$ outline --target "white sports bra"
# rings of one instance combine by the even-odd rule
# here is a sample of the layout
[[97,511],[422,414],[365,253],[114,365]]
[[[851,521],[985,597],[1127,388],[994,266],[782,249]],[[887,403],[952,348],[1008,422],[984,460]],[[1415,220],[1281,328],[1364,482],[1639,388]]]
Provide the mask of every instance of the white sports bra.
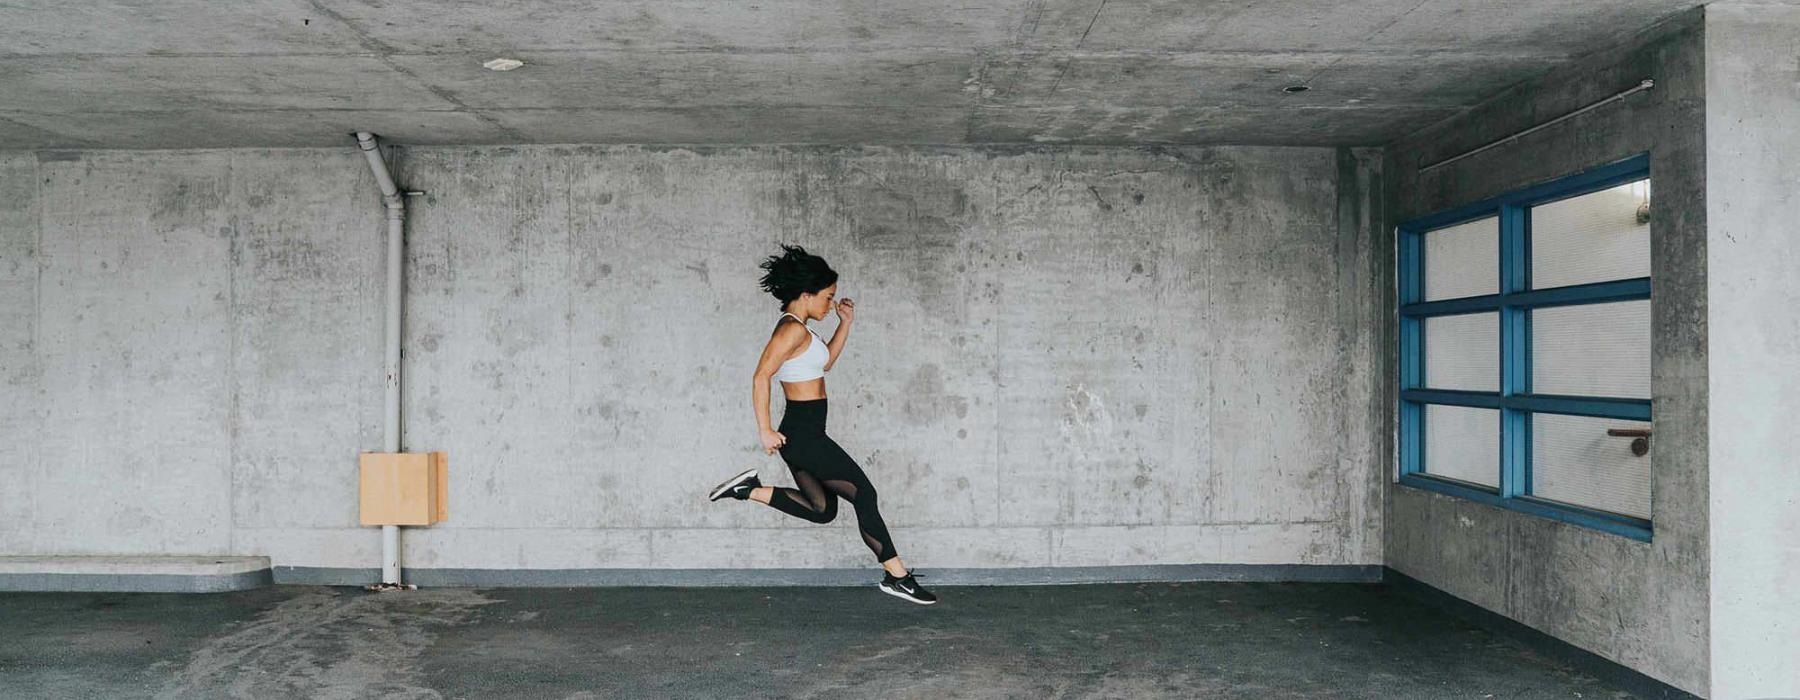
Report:
[[[798,356],[783,362],[773,377],[781,382],[801,382],[822,377],[825,373],[824,367],[829,357],[829,348],[808,326],[807,331],[813,335],[812,340],[805,352]],[[792,316],[805,327],[805,322],[790,313],[784,312],[783,316]]]

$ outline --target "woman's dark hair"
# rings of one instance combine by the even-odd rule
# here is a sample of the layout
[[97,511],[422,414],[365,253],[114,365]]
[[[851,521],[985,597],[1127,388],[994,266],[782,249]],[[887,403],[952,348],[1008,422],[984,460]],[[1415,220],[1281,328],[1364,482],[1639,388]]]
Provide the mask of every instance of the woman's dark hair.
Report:
[[780,244],[784,252],[780,255],[770,256],[759,265],[766,272],[759,281],[762,289],[777,298],[783,308],[791,301],[806,293],[816,293],[837,282],[838,274],[830,268],[822,257],[807,253],[802,247]]

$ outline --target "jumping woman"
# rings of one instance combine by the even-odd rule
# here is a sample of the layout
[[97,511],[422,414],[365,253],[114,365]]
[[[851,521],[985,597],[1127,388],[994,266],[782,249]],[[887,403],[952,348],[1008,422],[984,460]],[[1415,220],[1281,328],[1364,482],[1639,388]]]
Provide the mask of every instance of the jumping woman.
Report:
[[[922,588],[900,559],[877,506],[877,491],[858,464],[826,434],[827,402],[823,377],[843,349],[853,321],[854,305],[851,299],[835,300],[838,276],[821,257],[807,253],[802,247],[782,244],[784,254],[768,258],[759,266],[768,272],[760,279],[761,287],[779,301],[784,311],[761,354],[754,374],[753,405],[765,454],[779,451],[798,488],[762,486],[754,467],[724,481],[708,495],[713,502],[726,497],[763,503],[783,512],[816,523],[829,523],[837,516],[839,497],[852,503],[861,536],[886,572],[878,585],[881,591],[921,605],[935,603],[936,597]],[[770,378],[781,381],[787,404],[778,431],[770,427]],[[829,344],[805,325],[808,320],[823,319],[834,307],[841,321]]]

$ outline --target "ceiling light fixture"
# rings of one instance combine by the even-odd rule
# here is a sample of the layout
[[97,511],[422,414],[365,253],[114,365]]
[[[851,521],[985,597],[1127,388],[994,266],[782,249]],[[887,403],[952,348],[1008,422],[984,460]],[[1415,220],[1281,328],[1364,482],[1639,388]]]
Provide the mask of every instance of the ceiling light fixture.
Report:
[[525,64],[521,61],[510,58],[495,58],[482,64],[485,68],[495,71],[509,71],[520,67]]

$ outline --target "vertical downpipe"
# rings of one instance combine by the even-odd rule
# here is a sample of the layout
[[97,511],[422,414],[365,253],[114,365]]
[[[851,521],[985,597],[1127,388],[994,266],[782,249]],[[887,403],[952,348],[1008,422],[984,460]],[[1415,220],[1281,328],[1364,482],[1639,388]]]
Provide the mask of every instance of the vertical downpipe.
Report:
[[[405,215],[404,197],[395,183],[381,154],[374,133],[356,132],[359,149],[364,153],[381,190],[387,213],[386,308],[384,329],[386,390],[383,429],[383,452],[400,452],[401,440],[400,408],[401,404],[400,362],[403,234]],[[385,524],[382,528],[382,585],[401,585],[399,526]]]

